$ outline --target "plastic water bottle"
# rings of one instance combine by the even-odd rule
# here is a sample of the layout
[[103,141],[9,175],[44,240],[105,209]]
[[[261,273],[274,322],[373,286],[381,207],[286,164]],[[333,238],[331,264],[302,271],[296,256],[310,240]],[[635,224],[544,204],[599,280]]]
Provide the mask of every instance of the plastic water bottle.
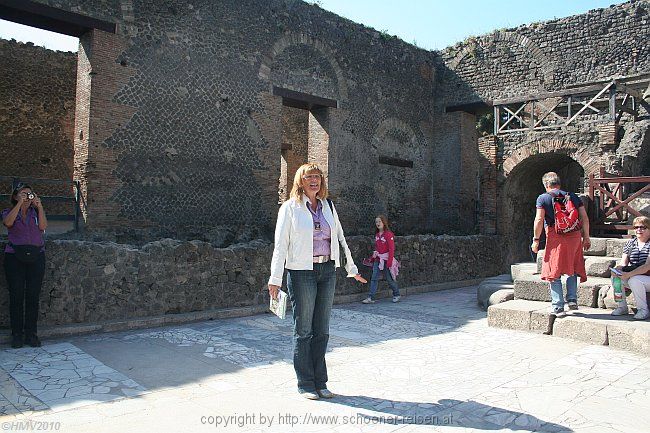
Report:
[[612,279],[612,283],[614,290],[614,299],[617,303],[623,300],[623,290],[621,278],[615,275]]

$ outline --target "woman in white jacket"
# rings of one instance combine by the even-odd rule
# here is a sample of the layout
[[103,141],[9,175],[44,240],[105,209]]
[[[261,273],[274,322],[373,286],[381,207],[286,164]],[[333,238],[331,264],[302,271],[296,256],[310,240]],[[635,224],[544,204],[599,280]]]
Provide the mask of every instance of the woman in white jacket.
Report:
[[346,255],[346,273],[361,283],[368,282],[359,275],[346,242],[342,228],[332,201],[326,198],[328,194],[322,171],[317,164],[303,164],[296,172],[290,197],[280,208],[275,231],[275,245],[271,265],[271,274],[268,284],[269,295],[275,298],[282,283],[284,269],[287,268],[287,287],[293,310],[294,334],[294,366],[298,381],[298,392],[308,399],[329,398],[335,396],[325,387],[328,379],[325,357],[329,336],[329,321],[335,291],[336,277],[335,269],[340,266],[339,244]]

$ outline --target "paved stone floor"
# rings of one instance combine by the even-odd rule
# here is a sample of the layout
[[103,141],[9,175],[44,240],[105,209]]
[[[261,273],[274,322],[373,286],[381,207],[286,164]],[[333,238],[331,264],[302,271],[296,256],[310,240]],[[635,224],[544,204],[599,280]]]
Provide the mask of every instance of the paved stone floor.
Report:
[[554,337],[488,328],[485,313],[476,306],[475,287],[410,296],[396,305],[385,299],[373,305],[351,304],[337,306],[333,312],[328,364],[330,375],[329,388],[339,396],[331,400],[309,401],[297,396],[291,358],[291,321],[264,315],[118,333],[90,335],[45,341],[42,348],[0,349],[0,428],[4,431],[121,432],[188,432],[217,431],[250,432],[433,432],[516,431],[602,433],[606,432],[650,432],[650,358]]

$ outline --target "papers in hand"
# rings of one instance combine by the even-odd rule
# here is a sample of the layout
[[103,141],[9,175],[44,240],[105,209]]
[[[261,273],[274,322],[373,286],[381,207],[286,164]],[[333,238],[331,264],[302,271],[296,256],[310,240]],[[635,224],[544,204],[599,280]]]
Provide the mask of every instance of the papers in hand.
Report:
[[622,272],[620,270],[610,267],[610,271],[616,275],[621,276],[622,274]]
[[269,310],[281,319],[283,319],[286,317],[287,301],[288,297],[287,293],[281,290],[278,290],[278,294],[277,298],[270,297],[270,303]]

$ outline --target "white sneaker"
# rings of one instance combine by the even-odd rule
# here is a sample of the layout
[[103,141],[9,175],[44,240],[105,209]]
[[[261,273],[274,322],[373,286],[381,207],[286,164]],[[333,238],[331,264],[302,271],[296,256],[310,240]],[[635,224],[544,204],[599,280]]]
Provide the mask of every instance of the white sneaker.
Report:
[[368,297],[361,301],[364,304],[371,304],[376,302],[372,299],[373,298]]
[[619,302],[617,308],[612,311],[611,314],[613,316],[617,316],[628,315],[629,313],[628,307],[627,303],[623,302]]
[[551,307],[551,315],[553,315],[557,318],[561,318],[566,317],[566,312],[565,312],[563,307],[561,308],[559,308]]
[[634,320],[645,320],[649,318],[650,318],[650,311],[646,309],[639,309],[635,315],[634,316]]
[[392,302],[395,303],[399,302],[401,298],[401,296],[399,295],[395,296],[392,297]]

